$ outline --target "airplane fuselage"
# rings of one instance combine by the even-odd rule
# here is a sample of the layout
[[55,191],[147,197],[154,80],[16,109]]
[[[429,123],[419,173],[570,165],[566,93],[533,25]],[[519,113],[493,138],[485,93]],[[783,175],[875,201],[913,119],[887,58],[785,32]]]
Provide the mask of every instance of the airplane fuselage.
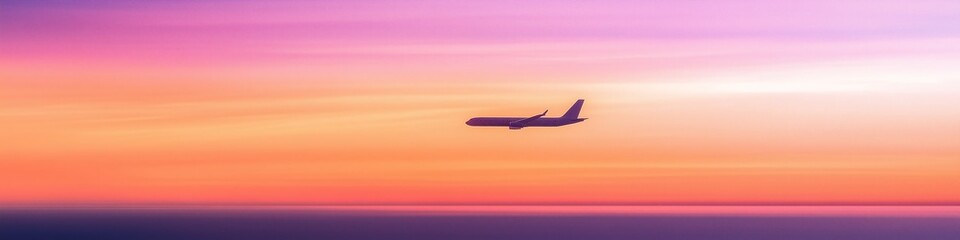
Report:
[[583,99],[578,99],[562,117],[544,117],[548,111],[529,117],[477,117],[469,119],[466,124],[470,126],[491,127],[507,127],[510,129],[516,130],[528,127],[556,127],[568,125],[584,121],[587,118],[580,118],[578,117],[584,101]]
[[[513,122],[526,119],[522,117],[478,117],[467,120],[466,124],[470,126],[487,126],[506,127],[510,127],[510,123]],[[525,127],[554,127],[572,124],[584,121],[587,118],[552,118],[542,117],[525,124]]]

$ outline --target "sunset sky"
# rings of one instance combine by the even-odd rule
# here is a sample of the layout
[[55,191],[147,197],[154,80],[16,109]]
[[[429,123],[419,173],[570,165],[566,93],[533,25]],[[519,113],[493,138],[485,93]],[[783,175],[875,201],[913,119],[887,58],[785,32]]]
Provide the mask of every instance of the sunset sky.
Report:
[[[337,204],[504,203],[929,203],[960,202],[960,23],[960,1],[763,1],[498,1],[185,1],[0,1],[0,204],[43,203],[325,203]],[[590,120],[565,127],[518,130],[468,127],[463,123],[473,116],[531,116],[550,108],[550,116],[559,115],[579,97],[587,100],[581,115]]]

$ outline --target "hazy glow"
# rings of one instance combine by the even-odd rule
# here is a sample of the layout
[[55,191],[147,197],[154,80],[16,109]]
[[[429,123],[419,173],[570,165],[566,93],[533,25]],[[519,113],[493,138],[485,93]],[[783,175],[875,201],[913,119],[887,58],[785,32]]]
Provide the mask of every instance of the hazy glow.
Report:
[[[531,1],[410,1],[397,3],[356,1],[95,1],[4,1],[0,6],[0,148],[0,202],[167,202],[441,203],[812,202],[960,202],[960,147],[960,24],[960,1],[805,1],[797,3],[746,0],[725,2]],[[577,98],[588,99],[582,114],[591,120],[566,128],[513,130],[469,128],[462,123],[473,115],[533,115],[547,108],[559,114]]]
[[569,205],[563,206],[538,205],[534,206],[519,206],[503,205],[499,206],[481,205],[427,206],[365,206],[316,206],[312,207],[292,206],[268,207],[262,209],[330,210],[352,212],[402,213],[408,215],[414,214],[433,215],[492,215],[496,216],[511,215],[564,215],[587,216],[607,215],[638,216],[650,215],[661,216],[780,216],[847,216],[892,217],[938,217],[953,218],[960,217],[960,207],[952,206],[634,206],[601,206],[593,205],[573,206]]

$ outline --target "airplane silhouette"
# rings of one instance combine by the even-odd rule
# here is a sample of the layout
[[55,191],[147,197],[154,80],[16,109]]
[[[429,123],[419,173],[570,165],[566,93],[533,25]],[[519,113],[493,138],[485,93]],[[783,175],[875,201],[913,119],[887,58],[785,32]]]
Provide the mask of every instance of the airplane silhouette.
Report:
[[558,118],[554,117],[542,117],[546,115],[547,110],[540,114],[525,118],[523,117],[478,117],[472,118],[465,123],[470,126],[487,127],[507,127],[512,130],[518,130],[527,127],[557,127],[582,122],[588,118],[577,118],[581,110],[584,100],[580,99],[575,102],[565,114]]

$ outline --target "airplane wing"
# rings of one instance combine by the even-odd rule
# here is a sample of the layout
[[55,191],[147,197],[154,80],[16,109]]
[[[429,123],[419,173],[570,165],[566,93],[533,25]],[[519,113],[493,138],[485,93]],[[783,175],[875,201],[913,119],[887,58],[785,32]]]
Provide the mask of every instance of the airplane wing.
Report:
[[518,129],[524,127],[525,127],[526,124],[545,116],[548,111],[549,110],[547,110],[542,113],[531,117],[515,121],[509,123],[509,127],[512,129]]

